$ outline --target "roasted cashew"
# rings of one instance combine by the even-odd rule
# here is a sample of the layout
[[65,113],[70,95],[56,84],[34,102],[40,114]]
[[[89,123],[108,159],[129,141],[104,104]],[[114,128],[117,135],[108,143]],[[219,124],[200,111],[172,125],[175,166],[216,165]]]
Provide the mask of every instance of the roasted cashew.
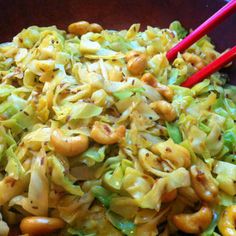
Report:
[[173,220],[174,225],[180,230],[186,233],[194,234],[198,234],[202,232],[208,227],[211,222],[213,216],[212,212],[210,208],[205,206],[202,206],[200,210],[198,212],[191,214],[183,214],[185,213],[174,215]]
[[54,232],[64,227],[65,225],[64,221],[58,218],[43,217],[37,216],[24,217],[20,224],[20,228],[23,234],[36,235],[49,234]]
[[75,22],[69,25],[68,28],[68,32],[71,34],[78,35],[82,36],[81,35],[85,34],[90,31],[90,26],[89,22],[85,21],[78,21],[80,22]]
[[90,31],[94,33],[99,33],[103,30],[102,26],[96,23],[92,23],[91,25],[90,23]]
[[146,73],[141,77],[141,81],[142,81],[147,84],[153,87],[156,87],[157,81],[155,77],[155,76],[150,73]]
[[158,101],[157,101],[150,104],[150,106],[156,113],[160,115],[161,118],[169,122],[170,122],[176,119],[176,113],[172,105],[166,101],[162,100]]
[[88,137],[84,135],[80,135],[73,137],[68,137],[64,136],[60,130],[61,129],[55,129],[52,133],[50,139],[51,143],[55,149],[55,151],[63,155],[70,157],[77,155],[87,150],[89,143]]
[[199,70],[203,68],[205,65],[202,58],[192,53],[185,52],[182,56],[183,56],[184,60],[188,62],[193,65],[193,66]]
[[131,58],[139,56],[141,53],[141,52],[133,50],[131,51],[130,51],[126,54],[125,59],[126,62],[128,62]]
[[201,200],[205,201],[206,202],[213,202],[217,196],[218,194],[218,188],[211,178],[205,173],[202,170],[198,169],[196,165],[192,165],[190,169],[190,174],[193,188]]
[[225,209],[222,213],[219,220],[218,225],[219,230],[223,236],[235,236],[236,234],[236,205],[233,205],[226,208]]
[[172,101],[174,94],[174,93],[173,89],[167,86],[160,83],[157,83],[156,86],[157,91],[167,100],[170,101]]
[[114,130],[107,124],[100,122],[96,121],[93,126],[91,132],[91,138],[98,143],[103,144],[111,144],[118,143],[125,135],[126,128],[122,125],[117,128]]
[[68,32],[71,34],[78,35],[80,36],[89,32],[98,33],[99,33],[103,30],[102,26],[96,23],[94,23],[90,24],[89,22],[85,21],[78,21],[73,23],[68,26]]
[[174,90],[169,87],[165,85],[158,82],[157,81],[155,77],[155,76],[150,73],[146,73],[141,77],[141,81],[142,81],[147,84],[151,86],[156,88],[156,89],[163,97],[169,101],[172,101],[174,94]]
[[126,55],[127,67],[128,70],[131,74],[136,76],[142,74],[144,71],[147,65],[147,59],[145,54],[140,52],[132,51]]

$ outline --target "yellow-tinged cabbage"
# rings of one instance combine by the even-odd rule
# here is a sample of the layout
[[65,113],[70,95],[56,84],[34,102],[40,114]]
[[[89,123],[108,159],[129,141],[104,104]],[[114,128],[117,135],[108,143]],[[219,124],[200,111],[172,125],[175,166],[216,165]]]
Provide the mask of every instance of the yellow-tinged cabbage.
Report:
[[151,189],[144,195],[137,199],[138,203],[139,201],[139,206],[142,208],[157,209],[155,210],[159,211],[161,204],[161,197],[165,192],[169,192],[177,188],[190,186],[190,178],[189,173],[186,169],[181,167],[171,173],[168,174],[168,176],[161,178],[157,180],[156,181]]
[[147,193],[150,191],[154,182],[153,178],[150,176],[144,174],[137,170],[133,168],[127,167],[125,171],[125,174],[123,180],[122,188],[130,194],[133,198],[137,199],[141,199]]
[[123,176],[123,172],[121,167],[117,167],[114,171],[109,171],[104,174],[103,178],[103,182],[106,187],[107,185],[107,188],[111,188],[113,190],[120,190],[121,188]]
[[142,148],[143,149],[140,149],[138,154],[139,160],[140,163],[144,170],[153,174],[159,177],[163,177],[168,175],[168,173],[164,172],[161,164],[161,160],[159,156],[155,155],[151,152],[146,149]]
[[[156,76],[162,76],[165,71],[167,66],[167,68],[169,67],[169,63],[165,55],[166,54],[158,54],[151,58],[151,60],[149,62],[149,66],[153,71]],[[162,81],[165,82],[167,81]]]
[[99,43],[92,40],[95,39],[94,36],[96,37],[96,34],[90,33],[88,33],[86,34],[81,37],[80,45],[80,49],[81,53],[86,54],[91,54],[89,53],[93,54],[97,52],[101,47]]
[[6,151],[7,157],[8,155],[8,162],[5,168],[6,172],[7,172],[8,176],[14,178],[16,180],[20,179],[25,173],[24,169],[15,153],[13,149],[14,146],[10,146]]
[[236,184],[233,179],[228,176],[224,174],[219,174],[216,179],[219,184],[219,188],[223,190],[226,193],[232,196],[235,196],[236,194]]
[[175,144],[172,139],[169,139],[165,142],[161,142],[152,146],[152,151],[155,153],[160,155],[161,159],[167,162],[172,168],[189,167],[190,165],[190,154],[188,150],[182,146],[178,144]]
[[192,126],[188,133],[186,134],[188,137],[188,138],[191,143],[193,149],[195,153],[196,153],[200,155],[205,155],[203,156],[208,157],[210,156],[208,150],[206,150],[206,139],[207,137],[206,133],[201,130],[196,126]]
[[138,33],[140,28],[140,24],[135,24],[131,25],[131,26],[127,32],[125,38],[130,40],[134,39],[137,34]]
[[47,72],[48,72],[52,71],[55,67],[55,61],[51,59],[47,59],[49,60],[34,60],[28,65],[28,69],[34,73],[35,74],[40,76]]
[[222,149],[224,144],[221,135],[222,130],[220,126],[219,126],[216,122],[212,128],[211,126],[211,131],[208,135],[206,139],[206,144],[209,151],[212,156],[214,156],[218,154]]
[[[113,51],[113,50],[102,48],[100,48],[97,52],[96,50],[96,54],[86,54],[84,56],[89,59],[101,59],[114,60],[118,60],[123,58],[126,56],[122,53]],[[91,53],[91,49],[89,50],[90,52]],[[88,44],[87,46],[89,46]]]
[[10,176],[5,176],[0,182],[0,192],[1,190],[0,199],[0,206],[1,206],[10,200],[14,197],[18,195],[23,193],[27,188],[29,183],[29,176],[30,175],[26,174],[22,176],[21,177],[21,178],[17,180]]
[[135,223],[138,224],[136,230],[136,234],[139,235],[150,236],[154,236],[158,235],[158,231],[157,226],[158,224],[159,226],[160,222],[164,221],[169,210],[168,208],[161,210],[157,213],[155,210],[145,209],[141,209],[137,214],[135,218]]
[[132,219],[137,214],[138,210],[138,204],[136,200],[128,197],[116,197],[114,196],[111,200],[110,205],[110,209],[117,214],[127,219]]
[[75,185],[71,179],[67,176],[65,172],[65,168],[60,160],[55,157],[56,156],[51,156],[49,160],[47,161],[50,163],[47,163],[51,166],[52,170],[52,174],[51,178],[52,182],[53,182],[58,185],[65,189],[65,191],[77,196],[81,196],[83,195],[83,191],[82,191],[80,186],[79,185]]
[[39,150],[41,146],[45,143],[49,142],[50,141],[51,129],[52,128],[44,127],[39,127],[37,128],[23,137],[22,142],[27,148],[30,148],[34,150]]
[[224,175],[227,177],[228,177],[233,180],[236,181],[236,166],[235,164],[231,164],[231,163],[221,161],[217,161],[217,162],[213,170],[213,172],[217,174]]
[[70,224],[71,224],[76,221],[78,221],[78,223],[83,223],[83,221],[88,214],[88,210],[92,203],[94,199],[94,197],[91,192],[89,192],[83,195],[84,196],[79,197],[72,195],[66,195],[62,198],[60,200],[57,206],[59,213],[60,217],[66,222]]
[[31,166],[30,180],[29,184],[28,195],[27,197],[22,196],[18,196],[12,199],[9,204],[11,206],[15,205],[19,205],[28,212],[34,215],[47,216],[48,212],[48,205],[49,187],[49,183],[48,179],[46,175],[47,169],[47,159],[45,151],[42,149],[37,155],[33,161],[33,163]]
[[113,167],[112,165],[111,169],[104,173],[103,178],[103,183],[105,187],[113,191],[118,191],[121,189],[123,181],[124,174],[126,170],[126,168],[131,167],[132,167],[132,163],[129,161],[125,159],[122,159],[119,164],[117,162]]

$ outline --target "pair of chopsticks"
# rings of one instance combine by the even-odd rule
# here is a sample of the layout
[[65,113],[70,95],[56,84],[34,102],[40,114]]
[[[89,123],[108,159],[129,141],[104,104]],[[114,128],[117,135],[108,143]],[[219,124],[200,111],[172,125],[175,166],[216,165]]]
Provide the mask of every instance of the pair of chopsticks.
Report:
[[[194,43],[205,35],[211,30],[236,11],[236,0],[232,0],[228,3],[202,24],[185,38],[181,41],[178,44],[168,51],[166,55],[168,60],[171,62],[177,57],[178,53],[181,53]],[[185,81],[180,86],[187,87],[191,87],[196,84],[200,82],[205,78],[223,67],[236,58],[236,45],[234,47],[227,51],[214,61],[209,64],[191,76]],[[231,29],[234,30],[236,29]]]

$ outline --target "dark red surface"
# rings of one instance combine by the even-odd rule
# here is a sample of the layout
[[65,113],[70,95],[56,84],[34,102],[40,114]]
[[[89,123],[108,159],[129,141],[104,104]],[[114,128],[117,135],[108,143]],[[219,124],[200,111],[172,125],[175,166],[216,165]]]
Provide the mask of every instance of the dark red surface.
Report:
[[[195,28],[224,5],[227,1],[219,0],[0,0],[0,42],[8,41],[22,29],[31,25],[47,26],[52,25],[56,25],[60,28],[65,29],[69,23],[79,20],[86,20],[99,23],[105,28],[114,29],[119,29],[126,28],[133,23],[140,22],[143,27],[150,25],[163,27],[167,26],[174,20],[178,19],[188,28]],[[213,31],[210,35],[220,51],[235,45],[236,37],[236,15],[229,18]],[[236,84],[236,63],[227,71],[231,74],[231,79],[235,78]]]

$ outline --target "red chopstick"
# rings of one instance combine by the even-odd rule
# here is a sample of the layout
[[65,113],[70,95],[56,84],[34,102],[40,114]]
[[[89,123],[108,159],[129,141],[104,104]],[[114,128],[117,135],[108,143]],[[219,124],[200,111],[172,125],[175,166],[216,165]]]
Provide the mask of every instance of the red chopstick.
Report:
[[198,40],[205,35],[212,29],[219,24],[230,15],[234,13],[236,10],[236,0],[232,0],[223,7],[207,20],[185,38],[181,41],[175,46],[167,52],[166,56],[169,61],[173,61],[177,56],[178,52],[182,52]]
[[218,58],[217,59],[206,66],[199,71],[194,74],[181,84],[181,86],[190,88],[194,85],[200,82],[206,78],[208,76],[215,72],[221,68],[225,65],[226,65],[230,62],[236,58],[236,46],[233,47],[233,48],[223,54]]

